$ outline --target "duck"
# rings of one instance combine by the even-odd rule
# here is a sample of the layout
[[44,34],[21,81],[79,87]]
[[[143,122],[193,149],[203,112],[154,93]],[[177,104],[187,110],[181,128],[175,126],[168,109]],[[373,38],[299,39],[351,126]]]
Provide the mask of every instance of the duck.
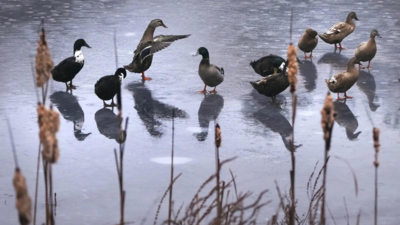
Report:
[[[330,91],[337,93],[338,97],[337,100],[338,100],[350,99],[354,97],[348,96],[347,96],[346,92],[356,83],[359,77],[359,71],[356,67],[355,69],[355,64],[361,65],[361,64],[360,60],[355,57],[354,57],[349,60],[346,71],[344,71],[336,75],[330,79],[325,79],[325,81]],[[339,93],[344,93],[344,99],[339,97]]]
[[[95,94],[102,100],[103,100],[104,107],[113,107],[117,105],[113,102],[114,97],[120,89],[122,82],[126,76],[126,70],[123,68],[118,68],[115,73],[114,75],[107,75],[102,77],[96,82],[95,87]],[[105,101],[108,100],[112,100],[111,104],[106,104]]]
[[[347,15],[346,22],[339,22],[335,24],[328,30],[325,33],[317,35],[325,42],[329,44],[335,44],[335,49],[339,48],[341,50],[346,48],[341,45],[341,43],[344,38],[351,34],[355,29],[355,22],[352,20],[354,19],[358,21],[358,18],[355,12],[351,12]],[[339,44],[339,47],[337,47],[337,44]]]
[[[307,59],[311,59],[313,58],[312,51],[314,50],[318,43],[318,33],[314,30],[310,28],[307,28],[303,35],[301,37],[298,43],[298,48],[304,52],[304,58]],[[311,52],[310,56],[307,56],[307,54],[305,54],[309,52]]]
[[263,78],[260,80],[254,82],[250,82],[250,83],[257,92],[268,97],[271,97],[273,103],[275,102],[276,98],[277,95],[282,92],[288,88],[290,84],[287,75],[287,61],[282,63],[281,64],[279,68],[281,71],[280,73],[276,73]]
[[124,68],[129,71],[135,73],[142,73],[142,80],[151,80],[151,77],[146,77],[144,72],[149,69],[152,63],[153,54],[167,47],[177,40],[186,38],[190,36],[190,34],[186,35],[160,35],[153,37],[156,28],[161,26],[165,28],[168,28],[161,19],[153,19],[150,23],[146,29],[135,51],[134,52],[134,56],[132,61],[129,65],[125,65]]
[[365,62],[368,61],[368,65],[367,67],[363,67],[359,66],[359,69],[363,69],[365,68],[369,69],[373,68],[370,65],[371,61],[374,57],[377,51],[377,47],[376,43],[375,38],[377,35],[380,39],[381,37],[377,29],[373,29],[370,34],[370,38],[368,42],[362,42],[355,51],[355,57],[361,61],[361,62]]
[[209,52],[208,51],[205,47],[200,47],[194,56],[200,55],[202,56],[202,60],[200,61],[199,68],[198,72],[200,77],[204,83],[204,88],[201,92],[200,90],[199,93],[207,93],[206,88],[207,86],[212,87],[214,87],[214,89],[208,93],[217,93],[216,88],[216,87],[224,81],[224,69],[221,67],[215,66],[217,65],[210,64]]
[[[82,47],[92,48],[86,43],[87,42],[83,39],[77,39],[74,44],[73,51],[74,55],[65,59],[58,64],[58,65],[53,68],[52,73],[53,80],[60,82],[64,82],[66,85],[67,90],[77,89],[76,88],[77,86],[72,85],[72,81],[76,75],[80,72],[84,65],[84,56],[81,50]],[[70,82],[69,84],[67,83]]]
[[285,62],[285,61],[286,60],[279,56],[273,54],[269,54],[269,55],[263,57],[257,60],[250,61],[250,65],[256,73],[264,77],[269,76],[267,75],[275,74],[281,72],[279,69],[280,65]]

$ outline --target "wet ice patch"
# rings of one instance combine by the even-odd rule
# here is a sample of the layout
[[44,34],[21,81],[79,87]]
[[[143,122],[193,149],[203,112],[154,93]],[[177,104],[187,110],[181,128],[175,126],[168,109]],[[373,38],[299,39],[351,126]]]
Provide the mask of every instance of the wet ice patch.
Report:
[[198,127],[187,127],[186,130],[193,133],[197,133],[205,131],[207,131],[209,130],[204,128]]
[[124,36],[129,37],[135,36],[137,34],[133,32],[128,32],[127,34],[126,32]]
[[[171,157],[159,157],[150,159],[152,161],[156,163],[162,164],[166,164],[170,165],[171,163]],[[192,161],[192,159],[191,158],[181,157],[174,157],[174,164],[185,164]]]
[[306,116],[311,117],[309,116],[313,116],[317,113],[314,111],[298,111],[298,114],[301,116]]

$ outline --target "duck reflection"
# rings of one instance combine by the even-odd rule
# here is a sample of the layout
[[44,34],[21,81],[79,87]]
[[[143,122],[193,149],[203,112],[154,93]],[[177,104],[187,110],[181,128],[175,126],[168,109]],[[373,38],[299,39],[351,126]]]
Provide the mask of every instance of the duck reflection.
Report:
[[50,97],[51,102],[57,107],[59,111],[62,115],[64,119],[68,121],[72,121],[74,126],[74,135],[77,140],[81,141],[86,140],[84,139],[92,133],[82,133],[82,129],[84,122],[84,113],[77,99],[77,97],[67,92],[59,91],[53,93]]
[[150,90],[145,86],[143,82],[138,83],[132,83],[127,86],[127,89],[133,93],[134,100],[136,109],[140,119],[141,119],[150,135],[156,137],[162,137],[163,133],[160,127],[163,123],[157,119],[171,119],[173,110],[175,113],[175,118],[187,118],[188,116],[186,112],[173,106],[163,103],[153,98]]
[[305,60],[304,59],[303,64],[298,64],[300,72],[300,75],[304,77],[305,80],[304,85],[308,92],[312,92],[316,88],[317,70],[315,64],[311,61]]
[[117,115],[110,109],[106,108],[102,108],[95,113],[95,119],[97,126],[98,129],[101,134],[110,139],[114,139],[118,144],[119,142],[119,135],[120,129]]
[[[282,108],[286,107],[285,106],[285,100],[283,96],[280,96],[281,100],[277,103],[273,104],[268,104],[264,100],[266,98],[260,98],[260,94],[254,91],[252,91],[251,95],[255,101],[263,107],[257,111],[253,113],[248,114],[248,117],[253,118],[257,120],[272,131],[279,134],[287,150],[291,151],[290,150],[292,142],[293,135],[292,134],[292,127],[290,123],[286,118],[286,117],[281,114]],[[303,145],[300,145],[294,145],[295,150]]]
[[205,141],[208,135],[208,133],[209,125],[211,121],[215,121],[218,117],[221,111],[224,106],[224,100],[222,96],[217,94],[212,94],[210,95],[206,95],[204,99],[202,101],[199,108],[198,113],[198,118],[199,124],[202,130],[200,133],[195,134],[196,137],[198,141]]
[[361,70],[359,78],[356,84],[364,93],[367,96],[369,104],[371,111],[376,111],[380,106],[379,104],[375,103],[374,102],[376,90],[376,85],[374,77],[369,73]]
[[337,114],[335,118],[335,120],[338,124],[339,126],[344,127],[345,127],[346,131],[346,134],[349,140],[353,140],[357,139],[357,138],[361,132],[362,131],[355,133],[358,127],[358,122],[356,118],[350,109],[346,104],[345,102],[335,101],[334,104],[334,108]]
[[318,61],[318,64],[329,64],[334,67],[342,68],[346,68],[347,64],[348,64],[349,58],[339,53],[341,52],[336,50],[333,52],[328,52],[323,55]]

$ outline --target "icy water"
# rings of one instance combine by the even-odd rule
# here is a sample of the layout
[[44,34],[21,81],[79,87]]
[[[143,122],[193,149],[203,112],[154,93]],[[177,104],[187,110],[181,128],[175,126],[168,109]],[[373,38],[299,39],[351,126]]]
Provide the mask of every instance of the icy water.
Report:
[[[331,155],[346,159],[357,174],[359,193],[356,197],[351,172],[343,161],[333,157],[329,161],[327,203],[337,224],[346,224],[345,197],[351,223],[355,224],[357,214],[361,209],[361,224],[373,224],[374,180],[372,129],[375,125],[381,129],[381,152],[379,156],[379,224],[398,224],[400,203],[399,186],[400,89],[398,62],[400,23],[400,1],[304,1],[291,5],[289,1],[174,1],[79,1],[19,1],[3,0],[0,7],[0,105],[1,121],[6,113],[11,121],[16,142],[20,166],[27,180],[30,196],[34,197],[38,136],[35,93],[33,88],[30,63],[35,53],[40,18],[45,18],[48,44],[55,64],[72,55],[74,40],[83,37],[92,48],[83,48],[85,66],[73,81],[78,87],[72,94],[66,93],[64,84],[53,82],[49,99],[61,114],[61,127],[58,135],[61,152],[59,161],[54,168],[54,190],[57,194],[56,224],[116,224],[119,220],[119,202],[118,183],[113,149],[117,147],[114,127],[117,112],[102,108],[102,103],[94,93],[94,84],[101,76],[115,73],[113,32],[116,28],[119,66],[128,64],[132,58],[132,53],[149,22],[156,18],[162,19],[169,29],[158,28],[155,34],[193,34],[188,38],[174,42],[171,46],[155,54],[152,66],[145,74],[154,80],[142,83],[139,74],[129,73],[123,84],[123,115],[130,118],[124,161],[126,200],[126,220],[139,224],[143,218],[147,218],[146,225],[153,222],[157,204],[169,184],[169,158],[171,146],[171,114],[174,109],[177,113],[175,125],[175,174],[183,173],[173,189],[176,208],[183,202],[188,203],[198,188],[215,170],[214,151],[214,122],[216,118],[222,129],[221,159],[239,156],[224,168],[223,178],[229,180],[228,167],[236,176],[239,190],[258,193],[266,188],[270,190],[265,199],[273,200],[259,215],[259,224],[264,224],[275,211],[278,203],[274,179],[284,191],[289,189],[291,117],[291,97],[288,89],[277,97],[283,104],[271,105],[269,99],[253,91],[249,82],[260,78],[249,65],[250,61],[271,53],[285,56],[289,41],[290,8],[294,9],[293,40],[295,44],[308,26],[322,33],[336,22],[344,21],[349,11],[357,12],[356,30],[342,42],[348,49],[335,53],[333,46],[320,41],[314,53],[314,59],[299,66],[298,103],[295,131],[296,159],[296,189],[299,215],[304,213],[309,203],[306,190],[308,178],[317,161],[322,161],[324,144],[320,122],[320,113],[327,90],[324,80],[342,71],[360,43],[368,40],[371,29],[377,28],[383,39],[377,39],[378,52],[372,63],[373,70],[362,71],[358,82],[347,92],[355,99],[334,103],[338,114],[334,127]],[[17,215],[12,179],[14,167],[7,129],[3,121],[0,133],[0,224],[17,224]],[[225,69],[225,81],[217,88],[218,94],[198,94],[204,86],[197,73],[200,57],[191,57],[201,45],[209,48],[211,61]],[[37,223],[44,222],[44,184],[41,170]],[[164,203],[159,221],[166,218],[168,206]]]

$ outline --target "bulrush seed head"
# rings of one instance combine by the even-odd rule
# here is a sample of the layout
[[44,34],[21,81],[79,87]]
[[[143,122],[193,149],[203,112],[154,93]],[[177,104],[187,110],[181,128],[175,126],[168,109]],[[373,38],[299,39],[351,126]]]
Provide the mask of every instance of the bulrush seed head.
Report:
[[288,64],[288,70],[287,75],[288,73],[288,79],[291,86],[290,90],[292,93],[296,91],[297,85],[298,80],[297,79],[298,68],[297,57],[297,51],[295,47],[291,44],[290,44],[288,48],[287,54]]
[[19,220],[21,225],[25,225],[29,224],[32,218],[32,212],[31,214],[32,208],[31,199],[28,194],[26,182],[24,177],[19,169],[17,168],[14,175],[13,182],[14,187],[16,194],[17,199],[16,200],[16,207],[18,211],[19,215]]
[[55,163],[58,161],[59,155],[58,141],[56,136],[56,132],[58,132],[60,123],[59,117],[59,113],[58,113],[51,108],[48,110],[42,105],[40,104],[37,109],[39,121],[38,121],[40,129],[39,134],[40,140],[43,146],[42,155],[44,160],[50,163]]
[[323,138],[326,140],[330,139],[332,130],[333,127],[335,114],[333,102],[330,93],[328,93],[326,97],[324,105],[322,111],[321,109],[322,120],[321,118],[321,123],[324,134]]
[[41,87],[50,79],[51,75],[51,70],[52,70],[54,66],[53,62],[51,58],[50,52],[46,42],[45,33],[44,29],[42,29],[40,33],[37,49],[36,60],[35,68],[36,70],[36,82],[38,87]]
[[373,128],[373,136],[375,152],[375,157],[374,166],[377,168],[379,165],[378,156],[380,145],[379,138],[380,132],[379,128]]
[[222,139],[221,136],[221,130],[219,124],[217,124],[215,128],[215,144],[217,148],[220,148]]

